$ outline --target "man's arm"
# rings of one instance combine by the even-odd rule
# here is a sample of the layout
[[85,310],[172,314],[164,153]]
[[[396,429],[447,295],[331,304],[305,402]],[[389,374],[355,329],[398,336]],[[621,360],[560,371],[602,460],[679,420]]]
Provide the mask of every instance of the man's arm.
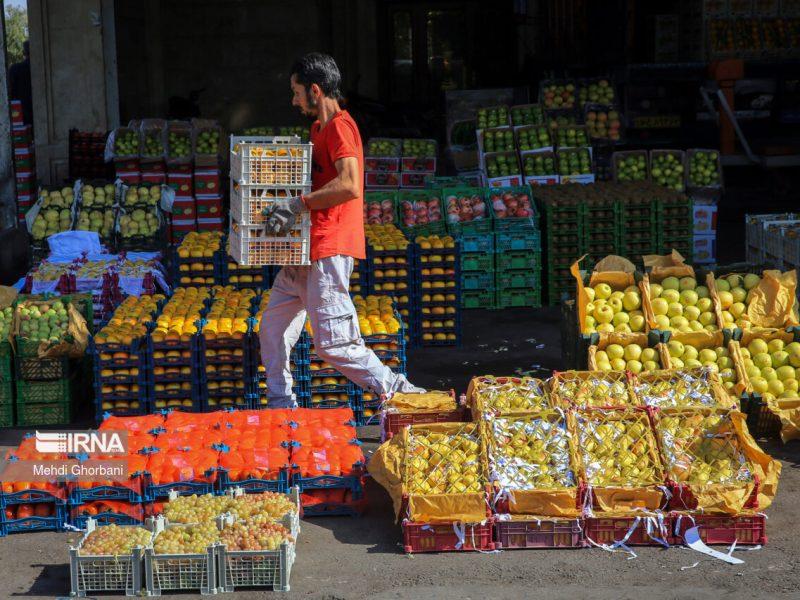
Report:
[[346,157],[338,160],[334,163],[339,175],[316,191],[303,195],[303,199],[308,209],[323,209],[339,205],[359,197],[362,189],[362,174],[358,165],[357,157]]

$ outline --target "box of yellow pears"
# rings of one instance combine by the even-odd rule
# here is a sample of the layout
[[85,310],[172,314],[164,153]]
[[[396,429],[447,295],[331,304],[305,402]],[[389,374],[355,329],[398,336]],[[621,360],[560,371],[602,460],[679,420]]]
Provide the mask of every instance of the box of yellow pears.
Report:
[[466,397],[467,405],[471,412],[473,420],[479,421],[484,419],[486,415],[492,416],[508,414],[520,414],[543,411],[551,408],[551,397],[548,391],[550,386],[545,382],[539,379],[528,377],[501,377],[488,375],[473,378],[469,385]]
[[472,523],[484,521],[488,515],[487,485],[488,481],[487,455],[482,423],[431,423],[406,427],[378,449],[371,459],[369,469],[372,476],[390,493],[398,519],[429,523],[458,521]]

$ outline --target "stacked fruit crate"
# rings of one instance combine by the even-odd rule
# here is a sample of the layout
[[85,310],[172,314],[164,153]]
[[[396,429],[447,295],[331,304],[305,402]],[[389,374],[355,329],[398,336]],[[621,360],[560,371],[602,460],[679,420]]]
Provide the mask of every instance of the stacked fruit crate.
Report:
[[199,413],[203,409],[200,382],[198,376],[202,362],[197,337],[201,318],[207,314],[211,293],[207,287],[199,288],[177,288],[167,303],[161,302],[149,340],[149,351],[152,355],[153,375],[150,379],[148,396],[155,410],[172,408]]
[[394,224],[373,225],[369,224],[365,226],[367,242],[367,278],[370,293],[395,297],[397,309],[404,319],[409,320],[418,305],[415,291],[416,271],[414,267],[414,247],[400,230]]
[[369,190],[390,189],[397,189],[400,185],[401,175],[400,171],[402,140],[394,138],[371,138],[366,146],[364,159],[365,177],[365,189]]
[[[14,380],[12,360],[12,349],[6,335],[0,343],[0,428],[14,426]],[[10,314],[3,314],[3,330],[8,332],[6,323],[11,324]]]
[[130,296],[119,306],[107,324],[88,342],[93,361],[93,378],[95,397],[95,418],[99,423],[105,414],[123,415],[145,414],[150,411],[150,403],[148,395],[149,381],[152,376],[152,355],[148,350],[146,325],[157,309],[157,298],[148,295]]
[[201,327],[195,341],[198,347],[200,392],[202,397],[203,410],[215,410],[228,407],[251,408],[248,385],[246,359],[248,340],[248,332],[251,327],[251,319],[257,300],[256,292],[249,290],[236,291],[230,288],[215,288],[208,311],[201,321]]
[[488,189],[488,203],[491,208],[494,233],[495,254],[494,273],[497,308],[520,307],[541,307],[541,236],[539,228],[539,217],[531,198],[531,190],[528,186]]
[[628,184],[625,188],[621,189],[618,197],[619,205],[618,209],[619,217],[620,244],[619,255],[630,258],[655,253],[657,244],[656,223],[657,223],[658,207],[657,203],[652,201],[642,188],[648,187],[643,184]]
[[14,155],[14,163],[18,218],[20,222],[24,222],[26,212],[32,207],[36,200],[35,165],[35,154],[33,140],[32,125],[24,125],[22,103],[17,100],[11,100],[11,121],[12,129],[11,133]]
[[692,262],[694,245],[693,230],[693,202],[691,198],[681,193],[668,190],[663,190],[657,201],[657,215],[656,230],[658,234],[657,249],[657,254],[666,254],[676,249],[685,259],[688,263]]
[[620,204],[614,196],[601,196],[586,199],[585,214],[587,228],[590,232],[586,240],[586,251],[589,255],[590,260],[597,261],[611,254],[621,254],[621,238],[619,229],[620,215]]
[[546,275],[549,304],[559,304],[563,293],[574,293],[574,279],[570,272],[570,265],[585,252],[586,245],[585,234],[586,222],[584,204],[575,198],[556,199],[555,195],[540,195],[539,197],[545,220],[546,243],[545,245]]
[[401,188],[424,188],[426,179],[435,175],[437,163],[437,145],[434,139],[420,139],[408,138],[402,140],[400,185]]
[[64,357],[40,358],[38,349],[52,339],[61,339],[66,335],[67,313],[67,302],[55,297],[51,300],[28,300],[16,303],[16,319],[20,324],[20,330],[15,338],[16,350],[14,359],[16,379],[16,425],[21,426],[69,424],[72,414],[72,400],[73,374],[69,358]]
[[223,282],[218,256],[223,239],[222,232],[189,232],[174,251],[173,260],[173,281],[175,285],[186,286],[209,286]]
[[300,215],[294,228],[285,236],[274,236],[264,231],[266,219],[265,211],[279,200],[286,200],[309,192],[311,188],[311,145],[301,143],[299,137],[241,137],[231,136],[231,144],[229,253],[235,263],[242,266],[287,265],[310,265],[310,211],[305,211]]
[[496,306],[495,287],[495,238],[493,234],[478,233],[476,234],[462,234],[459,240],[461,247],[460,265],[461,273],[461,309],[491,309]]
[[415,249],[415,254],[417,279],[416,286],[419,305],[413,330],[416,343],[425,346],[443,346],[460,345],[461,337],[461,264],[459,244],[451,239],[444,248],[423,249],[418,244]]

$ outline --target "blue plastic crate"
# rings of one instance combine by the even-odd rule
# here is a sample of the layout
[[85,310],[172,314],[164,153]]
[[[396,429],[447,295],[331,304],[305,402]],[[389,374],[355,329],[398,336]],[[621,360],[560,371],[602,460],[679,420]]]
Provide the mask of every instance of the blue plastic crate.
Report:
[[496,251],[500,252],[512,250],[520,250],[541,251],[541,234],[537,229],[532,231],[520,232],[511,231],[507,232],[499,232],[495,233],[495,243]]
[[171,491],[175,491],[180,496],[211,494],[215,491],[213,482],[195,481],[174,482],[165,484],[153,484],[150,478],[149,474],[145,473],[143,486],[144,502],[151,502],[168,498]]
[[[311,477],[304,477],[297,473],[293,473],[290,479],[292,486],[298,486],[301,493],[308,490],[319,489],[345,489],[351,491],[354,499],[360,499],[363,494],[362,478],[360,475],[344,476],[338,476],[326,475]],[[361,465],[355,468],[362,470]]]
[[[96,369],[130,368],[133,367],[139,368],[151,366],[152,356],[146,337],[138,338],[129,345],[121,344],[97,344],[91,335],[88,342],[88,350],[93,360]],[[113,358],[103,359],[102,355],[112,355],[118,352],[125,352],[129,354],[129,358]]]
[[95,514],[90,516],[81,514],[75,515],[70,514],[67,521],[69,525],[78,529],[85,530],[89,519],[94,519],[97,526],[118,525],[118,526],[141,525],[143,521],[127,514],[108,511]]
[[229,480],[227,469],[219,469],[217,481],[215,485],[215,493],[221,495],[226,493],[228,489],[239,488],[243,489],[245,493],[261,493],[266,492],[287,493],[289,489],[289,479],[288,470],[284,469],[280,471],[278,479],[274,480],[256,479],[250,479],[235,481]]
[[88,488],[73,487],[70,491],[69,498],[69,502],[74,505],[95,501],[117,501],[133,503],[140,503],[144,500],[142,494],[130,488],[122,486],[104,485]]
[[55,512],[54,516],[46,517],[33,516],[15,519],[7,519],[4,510],[0,516],[0,537],[15,533],[27,533],[41,531],[63,531],[67,518],[67,508],[65,504],[54,504]]
[[481,290],[490,288],[494,286],[494,273],[491,271],[487,272],[461,272],[461,288],[464,290]]
[[0,509],[13,505],[26,504],[50,503],[61,504],[66,504],[66,499],[53,494],[49,491],[36,489],[30,489],[10,493],[4,492],[0,492]]
[[462,253],[489,253],[495,251],[495,237],[490,233],[483,233],[481,234],[462,234],[459,239],[460,249]]

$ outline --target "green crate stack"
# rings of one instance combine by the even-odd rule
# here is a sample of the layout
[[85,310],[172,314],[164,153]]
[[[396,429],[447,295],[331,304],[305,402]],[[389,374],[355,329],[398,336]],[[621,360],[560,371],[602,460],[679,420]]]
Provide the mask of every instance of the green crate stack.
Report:
[[495,309],[495,288],[494,284],[495,254],[494,236],[490,232],[476,235],[465,234],[460,239],[461,248],[469,247],[472,251],[462,251],[460,259],[461,267],[461,309]]
[[504,245],[527,246],[521,250],[498,248],[495,254],[495,272],[496,302],[497,308],[524,307],[540,307],[542,302],[542,265],[541,242],[538,230],[526,233],[514,232],[495,233],[497,237],[501,237]]
[[[70,423],[72,415],[72,388],[73,382],[82,389],[92,390],[91,376],[91,363],[88,359],[72,360],[65,358],[39,358],[39,347],[42,342],[17,335],[15,358],[15,409],[17,426],[57,425]],[[64,303],[73,303],[87,321],[87,326],[91,327],[93,306],[91,296],[87,294],[77,294],[57,297],[27,296],[17,300],[18,303],[25,300],[40,301],[53,301],[58,300]]]
[[569,267],[586,252],[586,217],[585,206],[578,202],[570,202],[555,204],[544,202],[545,241],[545,253],[546,263],[542,265],[546,272],[546,285],[549,305],[559,304],[564,293],[574,294],[575,283]]
[[0,428],[13,426],[14,408],[14,390],[12,366],[12,351],[10,343],[7,340],[0,343]]
[[623,195],[619,201],[619,216],[621,240],[619,254],[633,260],[637,257],[655,252],[657,243],[656,231],[657,205],[650,197],[634,193],[630,195]]
[[621,213],[620,203],[614,198],[590,198],[585,205],[585,216],[587,228],[586,244],[586,250],[592,260],[597,261],[611,254],[622,254],[620,219]]
[[682,193],[668,191],[659,199],[657,209],[657,228],[658,239],[657,252],[664,255],[676,249],[685,259],[687,263],[691,263],[693,252],[693,200]]

